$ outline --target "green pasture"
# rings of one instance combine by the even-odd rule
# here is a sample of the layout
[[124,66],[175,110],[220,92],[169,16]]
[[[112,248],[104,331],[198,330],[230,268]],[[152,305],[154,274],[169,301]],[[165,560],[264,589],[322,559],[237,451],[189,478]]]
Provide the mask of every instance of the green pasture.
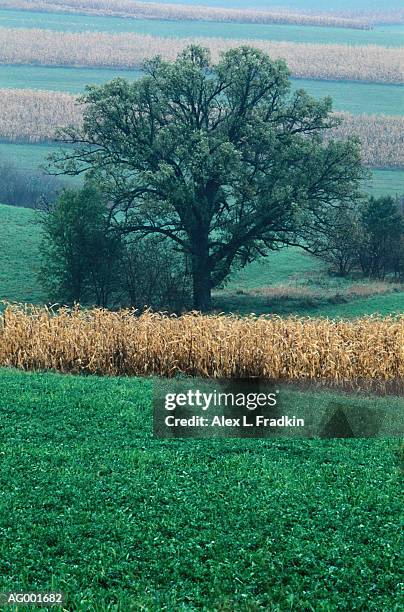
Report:
[[[331,96],[334,102],[334,109],[345,111],[355,114],[367,113],[372,114],[404,115],[404,87],[390,84],[365,83],[350,81],[326,81],[310,79],[292,79],[292,89],[302,88],[315,97],[320,98]],[[118,76],[128,79],[135,79],[142,75],[141,70],[124,70],[100,68],[72,67],[53,67],[26,65],[12,65],[2,64],[0,68],[0,83],[3,88],[24,88],[57,91],[64,91],[72,93],[79,93],[84,91],[86,85],[91,84],[100,85]]]
[[404,195],[404,170],[396,169],[398,170],[374,169],[372,172],[372,176],[371,180],[367,182],[366,191],[371,195],[378,197],[385,195]]
[[57,149],[57,145],[39,143],[35,144],[0,142],[0,161],[5,161],[16,164],[20,167],[32,170],[37,169],[45,163],[47,155],[53,152]]
[[353,114],[369,114],[404,115],[404,87],[397,85],[388,85],[373,83],[365,83],[350,81],[331,81],[308,79],[292,79],[294,89],[301,88],[317,98],[332,97],[334,110],[349,112]]
[[[329,277],[323,264],[318,260],[296,248],[289,248],[272,253],[233,273],[225,287],[214,294],[214,309],[243,314],[254,312],[258,314],[267,313],[338,317],[339,316],[349,318],[374,313],[385,315],[404,311],[404,294],[398,286],[392,285],[385,294],[360,297],[346,293],[351,286],[360,284],[369,285],[366,281],[348,280]],[[43,303],[48,300],[38,280],[40,264],[40,228],[38,224],[39,213],[23,208],[0,205],[0,299],[14,302]],[[265,294],[265,288],[287,288],[292,295],[280,296],[269,296]],[[263,293],[257,295],[251,290],[259,289]]]
[[46,297],[42,291],[37,278],[40,265],[39,247],[40,243],[40,236],[39,229],[35,221],[36,213],[29,209],[0,205],[0,300],[6,299],[10,301],[37,303],[45,301]]
[[402,30],[380,26],[372,30],[359,30],[344,28],[293,25],[232,23],[201,21],[174,21],[154,19],[131,19],[106,16],[70,14],[43,12],[20,11],[0,9],[0,27],[15,28],[36,28],[78,32],[93,31],[126,32],[176,38],[201,37],[211,37],[245,39],[267,39],[277,41],[363,45],[373,44],[388,46],[400,46],[404,44]]
[[[63,591],[66,597],[65,610],[156,610],[340,610],[399,611],[400,553],[400,480],[397,439],[272,440],[160,440],[152,438],[151,379],[80,377],[43,373],[28,373],[0,370],[1,451],[1,503],[0,591]],[[324,406],[327,402],[343,406],[402,408],[401,398],[380,398],[285,390],[289,405]]]
[[55,66],[14,65],[0,64],[0,82],[2,88],[33,89],[68,92],[73,94],[84,92],[86,85],[101,85],[110,80],[117,77],[122,77],[128,79],[137,79],[141,74],[140,70],[125,70],[101,68]]

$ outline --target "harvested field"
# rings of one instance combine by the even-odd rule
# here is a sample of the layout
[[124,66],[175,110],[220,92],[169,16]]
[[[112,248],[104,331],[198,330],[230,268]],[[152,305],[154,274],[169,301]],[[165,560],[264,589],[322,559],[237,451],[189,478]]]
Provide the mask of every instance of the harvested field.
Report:
[[[78,127],[81,123],[82,109],[76,102],[76,96],[64,93],[23,89],[0,89],[0,139],[9,142],[48,142],[54,139],[57,128],[69,125]],[[343,119],[342,125],[332,130],[330,136],[342,139],[354,134],[358,135],[362,143],[362,155],[364,164],[371,167],[384,167],[399,168],[404,167],[404,116],[366,115],[352,115],[348,113],[338,113]]]
[[353,134],[357,135],[361,142],[362,160],[365,165],[371,167],[381,167],[397,168],[404,167],[404,117],[400,116],[370,115],[352,115],[348,113],[337,113],[343,120],[342,124],[331,131],[332,137],[340,139],[344,139]]
[[372,317],[347,321],[316,319],[250,317],[242,318],[221,315],[207,316],[191,313],[177,317],[148,312],[136,317],[134,311],[111,312],[99,309],[89,310],[61,309],[57,314],[45,308],[8,306],[0,319],[0,365],[30,370],[49,369],[75,373],[93,373],[107,375],[157,375],[170,377],[180,373],[188,375],[211,377],[257,377],[290,380],[309,380],[324,379],[335,382],[376,379],[382,381],[402,380],[404,376],[404,317],[376,318]]
[[387,47],[372,45],[312,44],[308,43],[276,42],[261,40],[209,38],[186,38],[182,39],[164,38],[127,33],[113,34],[102,32],[76,33],[34,29],[14,29],[0,28],[0,64],[35,64],[43,65],[111,67],[132,69],[141,66],[144,60],[158,54],[168,60],[174,60],[183,49],[191,43],[197,43],[210,48],[214,60],[218,59],[220,52],[242,45],[253,46],[267,53],[273,58],[282,58],[286,60],[293,76],[303,78],[368,81],[386,83],[404,83],[404,54],[401,47]]
[[327,13],[319,15],[287,10],[264,10],[221,8],[202,6],[191,6],[183,4],[164,4],[156,2],[142,2],[127,0],[20,0],[0,0],[0,7],[34,11],[40,11],[78,13],[89,15],[103,15],[116,16],[137,19],[157,19],[198,21],[235,22],[263,24],[268,23],[297,24],[338,27],[360,29],[370,29],[369,21],[351,17],[347,18]]
[[66,93],[31,90],[1,89],[0,94],[0,139],[12,142],[45,142],[53,139],[58,127],[69,125],[80,125],[83,110],[75,102],[75,97]]

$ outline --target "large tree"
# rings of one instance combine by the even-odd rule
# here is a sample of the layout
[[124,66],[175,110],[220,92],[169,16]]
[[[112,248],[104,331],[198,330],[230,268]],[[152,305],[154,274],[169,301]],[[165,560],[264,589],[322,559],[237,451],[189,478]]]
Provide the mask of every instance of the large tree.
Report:
[[292,93],[288,68],[283,60],[273,61],[265,54],[253,48],[243,46],[224,53],[218,63],[213,66],[208,50],[192,45],[181,53],[175,62],[164,61],[158,56],[144,65],[145,76],[134,82],[119,78],[99,87],[91,85],[83,97],[84,119],[81,129],[68,128],[62,132],[62,141],[76,145],[53,158],[57,172],[72,174],[89,172],[112,201],[111,212],[122,232],[155,233],[173,241],[189,258],[192,266],[194,307],[206,311],[211,305],[211,290],[225,279],[236,262],[243,264],[283,244],[296,242],[296,228],[310,217],[314,225],[324,208],[352,199],[361,176],[359,148],[356,142],[326,142],[323,135],[338,122],[331,113],[331,98],[316,101],[302,90]]

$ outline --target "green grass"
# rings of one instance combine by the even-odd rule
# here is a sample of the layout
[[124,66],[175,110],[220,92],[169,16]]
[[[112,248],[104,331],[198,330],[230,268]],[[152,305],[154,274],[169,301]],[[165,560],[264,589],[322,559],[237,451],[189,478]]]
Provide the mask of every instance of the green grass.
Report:
[[291,248],[287,249],[283,249],[277,252],[270,253],[268,257],[259,259],[239,271],[234,273],[226,287],[227,291],[245,290],[268,286],[280,283],[290,282],[308,274],[321,274],[323,271],[323,266],[321,262],[297,248]]
[[355,114],[375,114],[402,115],[404,112],[404,89],[402,86],[378,84],[374,83],[364,83],[349,81],[326,81],[307,79],[293,79],[293,88],[304,88],[308,93],[319,99],[330,95],[333,99],[333,109],[339,111],[345,111]]
[[40,263],[39,250],[40,238],[38,226],[34,223],[35,213],[29,209],[0,205],[0,300],[6,299],[10,301],[14,301],[34,303],[43,302],[45,298],[37,279]]
[[[396,455],[398,441],[390,439],[336,440],[156,440],[151,437],[151,380],[81,377],[0,371],[1,451],[2,457],[0,523],[0,591],[64,591],[67,610],[239,610],[388,610],[392,612],[401,610],[398,598],[401,512],[399,472]],[[400,398],[350,397],[329,393],[288,391],[290,401],[317,403],[336,402],[352,405],[391,408],[402,406]]]
[[13,11],[2,9],[0,13],[0,26],[10,28],[42,28],[60,31],[98,31],[133,32],[157,36],[181,38],[188,37],[214,37],[248,39],[269,39],[274,40],[315,43],[329,43],[359,45],[375,44],[389,46],[403,46],[402,31],[382,26],[378,27],[373,30],[359,30],[339,28],[293,25],[227,23],[221,22],[187,21],[173,21],[153,19],[129,19],[95,15],[91,16],[57,13]]
[[[394,314],[403,314],[404,310],[404,292],[399,292],[386,295],[377,295],[361,299],[356,299],[349,303],[341,304],[336,304],[322,305],[320,309],[321,316],[326,316],[332,318],[350,318],[366,316],[372,313],[377,313],[383,316]],[[313,311],[308,309],[310,314],[315,314]]]
[[[376,295],[379,288],[370,282],[359,279],[341,278],[329,276],[325,265],[319,260],[296,248],[286,248],[259,259],[240,270],[234,272],[223,289],[215,292],[213,302],[215,310],[235,313],[245,315],[253,312],[258,315],[270,313],[282,315],[317,316],[352,318],[377,313],[383,316],[404,312],[404,293],[399,285],[386,285],[384,294]],[[362,297],[356,288],[357,295],[348,293],[353,286],[366,288],[375,295]],[[266,293],[265,288],[282,288],[288,295]]]
[[[270,312],[284,315],[291,314],[353,317],[378,312],[384,315],[403,311],[404,293],[396,291],[390,294],[361,298],[349,297],[349,304],[344,297],[340,301],[338,297],[354,283],[358,285],[358,281],[330,278],[321,262],[296,248],[291,248],[272,253],[266,258],[260,259],[233,274],[222,292],[216,293],[215,302],[216,309],[242,313],[255,312],[259,314]],[[0,205],[0,300],[4,300],[39,304],[46,301],[46,296],[38,280],[38,273],[40,265],[40,228],[35,222],[38,214],[29,209]],[[279,285],[297,287],[321,293],[320,299],[315,299],[305,294],[287,299],[268,299],[268,297],[247,295],[249,290],[275,286]]]
[[53,67],[26,65],[0,65],[0,77],[1,87],[8,88],[36,89],[56,91],[63,91],[71,93],[80,93],[84,91],[86,85],[92,84],[100,85],[118,76],[129,79],[138,77],[141,73],[141,71],[79,67]]
[[51,144],[37,144],[15,143],[8,143],[0,142],[0,160],[5,160],[24,168],[31,169],[38,169],[38,167],[45,163],[46,156],[55,151],[56,146]]
[[372,171],[372,179],[368,184],[366,190],[369,194],[378,197],[385,195],[390,195],[395,196],[404,194],[404,170],[376,169]]
[[[312,95],[318,98],[329,96],[333,98],[335,110],[341,110],[356,114],[364,113],[373,114],[403,115],[404,111],[404,90],[401,86],[372,83],[365,83],[350,81],[325,81],[309,79],[292,79],[293,89],[302,88]],[[54,67],[23,65],[0,65],[0,78],[1,86],[5,88],[22,88],[37,89],[75,93],[83,92],[86,84],[93,84],[100,85],[118,76],[129,79],[135,79],[142,75],[141,71],[78,67]]]

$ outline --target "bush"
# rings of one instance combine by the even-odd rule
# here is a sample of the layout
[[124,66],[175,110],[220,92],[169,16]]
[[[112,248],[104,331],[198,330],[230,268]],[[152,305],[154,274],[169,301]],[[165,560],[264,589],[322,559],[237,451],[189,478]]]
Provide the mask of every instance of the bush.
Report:
[[105,307],[111,305],[119,289],[120,270],[122,247],[120,236],[113,231],[109,224],[106,203],[97,188],[87,183],[81,190],[65,190],[50,211],[44,214],[43,221],[44,236],[43,247],[43,261],[41,271],[41,279],[53,299],[68,304],[79,302],[86,304],[94,304]]
[[365,276],[373,278],[384,279],[387,275],[392,274],[397,278],[401,278],[403,274],[404,251],[403,234],[404,225],[403,216],[396,201],[391,197],[371,198],[362,205],[360,212],[360,224],[361,232],[358,250],[358,259],[361,270]]
[[192,303],[191,276],[187,268],[187,263],[184,255],[175,250],[173,246],[166,240],[155,236],[132,239],[126,246],[123,256],[123,268],[124,272],[123,287],[128,297],[130,305],[136,308],[150,307],[155,310],[167,310],[177,312],[190,308]]
[[403,198],[394,199],[389,196],[378,198],[371,197],[352,204],[350,208],[331,207],[321,223],[314,231],[306,235],[306,247],[310,252],[329,264],[331,272],[345,277],[352,272],[360,273],[367,278],[375,278],[381,280],[387,278],[402,279],[404,274],[404,213]]

